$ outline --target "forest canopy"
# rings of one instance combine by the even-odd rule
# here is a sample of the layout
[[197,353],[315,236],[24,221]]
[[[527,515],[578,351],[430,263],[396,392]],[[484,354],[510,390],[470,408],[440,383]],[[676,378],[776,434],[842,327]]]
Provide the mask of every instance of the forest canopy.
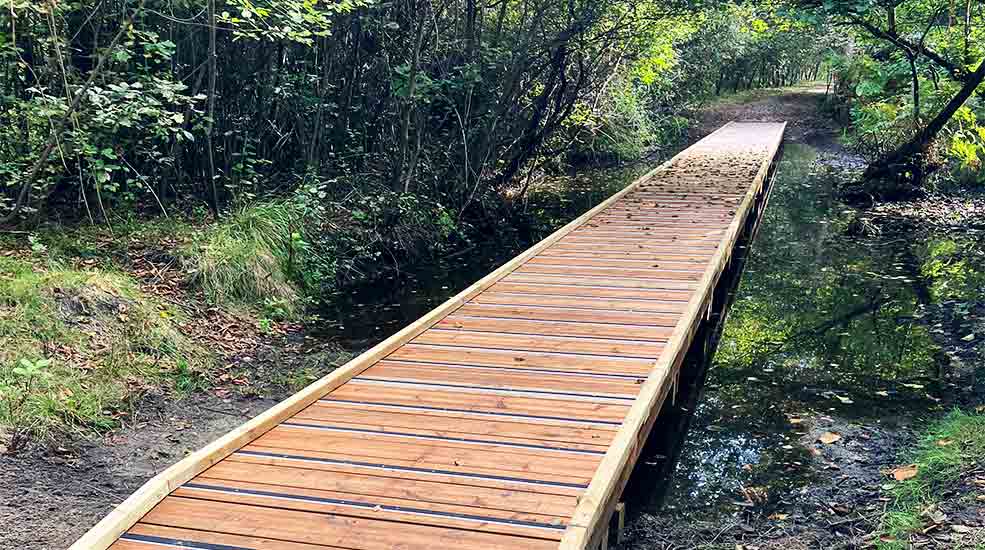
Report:
[[[863,194],[899,195],[921,189],[929,181],[980,183],[985,131],[979,123],[983,115],[983,9],[980,2],[947,0],[764,0],[739,2],[592,0],[111,0],[101,2],[14,0],[0,14],[0,133],[0,223],[31,227],[47,223],[112,224],[113,220],[182,214],[197,220],[232,219],[212,233],[220,241],[243,230],[280,232],[252,239],[311,281],[334,279],[361,261],[406,257],[503,226],[513,226],[537,176],[583,165],[633,161],[669,151],[686,139],[694,110],[712,98],[752,89],[826,80],[832,109],[851,125],[846,138],[870,163],[866,177],[881,184],[863,189]],[[211,241],[203,249],[223,248]]]
[[242,203],[308,189],[323,202],[337,202],[353,192],[410,194],[440,205],[454,215],[491,200],[495,205],[529,173],[557,163],[628,159],[673,142],[687,124],[683,114],[711,95],[754,87],[784,85],[816,74],[827,44],[825,27],[782,15],[772,2],[722,3],[607,0],[341,0],[112,0],[103,2],[15,0],[0,15],[0,53],[6,70],[0,75],[0,215],[6,222],[41,221],[57,212],[58,219],[101,220],[114,211],[164,212],[204,204],[215,213]]

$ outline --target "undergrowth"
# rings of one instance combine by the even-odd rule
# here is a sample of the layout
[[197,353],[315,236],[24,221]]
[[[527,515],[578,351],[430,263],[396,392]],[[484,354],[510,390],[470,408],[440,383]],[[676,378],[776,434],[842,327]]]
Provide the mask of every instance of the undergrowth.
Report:
[[297,313],[302,293],[297,284],[298,258],[303,252],[306,245],[303,235],[306,220],[303,211],[292,202],[270,202],[255,204],[242,208],[199,234],[186,246],[178,251],[192,276],[194,283],[201,287],[207,299],[215,303],[251,305],[262,305],[285,317]]
[[201,380],[211,363],[211,356],[191,343],[176,327],[181,313],[143,295],[129,277],[113,272],[80,270],[56,264],[44,265],[25,259],[0,257],[0,431],[7,431],[12,436],[8,446],[15,448],[26,439],[49,440],[60,432],[104,430],[117,426],[119,417],[127,414],[132,398],[152,388],[162,387],[179,394],[189,388],[189,379]]
[[[910,537],[926,528],[934,520],[932,516],[943,494],[954,491],[963,483],[965,474],[985,464],[985,414],[975,414],[956,410],[930,425],[921,437],[919,443],[908,458],[916,468],[916,475],[893,486],[889,493],[893,501],[881,520],[876,546],[881,550],[903,550],[911,547]],[[954,548],[968,548],[960,543]]]

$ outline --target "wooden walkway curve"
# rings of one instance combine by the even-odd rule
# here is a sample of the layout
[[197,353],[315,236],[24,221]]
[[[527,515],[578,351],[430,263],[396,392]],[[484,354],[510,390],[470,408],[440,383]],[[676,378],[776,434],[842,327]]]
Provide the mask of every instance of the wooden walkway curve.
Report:
[[778,150],[785,124],[729,123],[412,324],[318,382],[155,477],[73,545],[72,550],[133,550],[170,549],[232,550],[421,549],[584,549],[601,545],[612,511],[664,399],[674,387],[677,371]]

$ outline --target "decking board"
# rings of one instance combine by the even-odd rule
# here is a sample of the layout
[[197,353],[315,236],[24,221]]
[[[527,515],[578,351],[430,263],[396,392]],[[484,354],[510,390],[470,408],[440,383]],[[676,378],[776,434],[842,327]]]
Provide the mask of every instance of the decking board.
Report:
[[75,544],[71,550],[150,550],[154,548],[225,548],[238,550],[421,549],[583,549],[598,546],[610,512],[662,403],[671,390],[680,363],[777,152],[784,129],[782,124],[731,122],[352,362],[155,478]]

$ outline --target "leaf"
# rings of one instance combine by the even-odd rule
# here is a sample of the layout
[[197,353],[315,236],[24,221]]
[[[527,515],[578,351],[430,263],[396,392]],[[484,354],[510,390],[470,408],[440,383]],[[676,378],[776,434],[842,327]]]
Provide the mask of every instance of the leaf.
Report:
[[898,467],[891,471],[891,475],[898,481],[904,481],[915,477],[918,473],[918,466],[915,464]]
[[825,432],[819,436],[817,440],[824,444],[832,444],[842,439],[840,435],[833,432]]
[[976,336],[973,332],[961,338],[962,341],[970,342],[974,340]]

